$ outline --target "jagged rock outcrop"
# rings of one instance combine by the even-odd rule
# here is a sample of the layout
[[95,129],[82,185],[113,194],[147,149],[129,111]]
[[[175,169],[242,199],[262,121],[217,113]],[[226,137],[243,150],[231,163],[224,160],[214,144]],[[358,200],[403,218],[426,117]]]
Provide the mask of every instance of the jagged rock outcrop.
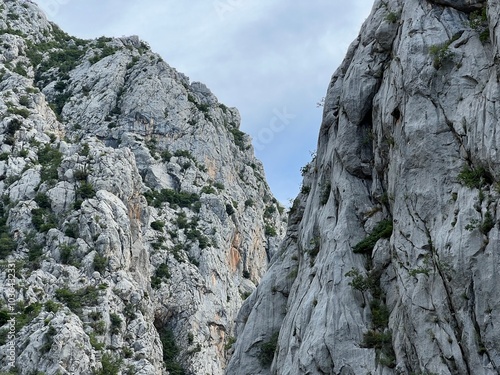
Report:
[[[47,20],[32,1],[0,1],[0,111],[1,115],[0,154],[0,248],[2,288],[0,302],[0,371],[9,371],[14,364],[18,374],[208,374],[222,374],[232,345],[234,320],[243,300],[256,288],[284,233],[283,211],[268,188],[261,163],[255,159],[249,137],[239,130],[240,118],[236,109],[224,107],[203,83],[190,83],[189,79],[169,66],[137,37],[82,40],[69,36]],[[15,313],[15,326],[10,323]]]
[[390,0],[376,2],[357,39],[352,43],[342,64],[332,77],[325,101],[316,157],[306,168],[302,191],[294,204],[284,245],[258,288],[244,304],[238,318],[237,339],[227,374],[482,374],[498,374],[500,370],[500,333],[497,329],[500,296],[498,292],[500,172],[498,153],[499,133],[500,50],[499,5],[498,1],[469,1]]

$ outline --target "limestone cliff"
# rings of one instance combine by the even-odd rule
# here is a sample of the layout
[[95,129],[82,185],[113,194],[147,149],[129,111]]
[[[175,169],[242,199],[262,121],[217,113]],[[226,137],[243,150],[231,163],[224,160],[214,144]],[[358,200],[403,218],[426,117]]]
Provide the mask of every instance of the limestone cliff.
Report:
[[357,374],[498,374],[500,370],[500,332],[496,328],[499,323],[500,291],[498,287],[500,191],[499,127],[500,109],[500,6],[498,1],[377,0],[357,39],[352,43],[342,64],[334,74],[328,87],[316,158],[304,169],[303,188],[293,207],[286,238],[270,269],[257,289],[244,304],[238,318],[237,341],[227,374]]
[[223,106],[204,84],[192,82],[167,64],[137,37],[82,40],[68,35],[48,21],[32,1],[0,1],[0,196],[0,280],[2,285],[0,301],[0,371],[16,370],[20,374],[222,374],[231,348],[235,317],[242,303],[259,282],[284,233],[283,210],[269,190],[261,163],[254,157],[250,138],[239,130],[240,118],[236,109]]

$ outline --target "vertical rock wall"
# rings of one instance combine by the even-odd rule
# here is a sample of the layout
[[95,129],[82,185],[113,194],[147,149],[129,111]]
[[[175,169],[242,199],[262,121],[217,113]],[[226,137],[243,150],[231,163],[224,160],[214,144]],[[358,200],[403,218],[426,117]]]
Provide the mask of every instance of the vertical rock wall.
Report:
[[[495,329],[500,305],[496,277],[499,264],[498,206],[499,202],[498,128],[499,55],[498,1],[440,1],[412,0],[408,1],[376,1],[371,13],[328,86],[316,158],[307,166],[303,192],[296,200],[281,254],[240,313],[236,346],[227,374],[498,374],[500,332]],[[295,281],[278,277],[291,273]]]

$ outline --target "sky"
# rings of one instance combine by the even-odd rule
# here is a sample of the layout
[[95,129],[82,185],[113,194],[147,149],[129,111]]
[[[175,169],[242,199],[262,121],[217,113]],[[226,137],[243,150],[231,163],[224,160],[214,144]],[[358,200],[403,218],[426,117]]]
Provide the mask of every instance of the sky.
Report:
[[315,149],[323,110],[316,105],[325,95],[331,76],[342,61],[349,45],[356,37],[373,4],[372,0],[240,0],[35,0],[49,18],[69,34],[82,38],[137,35],[143,40],[171,66],[188,76],[192,82],[201,81],[215,94],[221,103],[239,110],[242,118],[241,129],[252,137],[256,155],[264,164],[267,180],[275,197],[286,206],[298,195],[302,179],[300,168],[309,162]]

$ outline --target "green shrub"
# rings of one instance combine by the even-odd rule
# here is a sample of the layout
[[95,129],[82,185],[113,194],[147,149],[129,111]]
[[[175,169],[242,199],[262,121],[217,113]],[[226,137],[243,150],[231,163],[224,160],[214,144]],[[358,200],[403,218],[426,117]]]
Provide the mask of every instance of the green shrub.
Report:
[[175,207],[177,206],[184,207],[192,207],[195,203],[199,202],[199,196],[194,193],[182,192],[178,192],[172,189],[163,189],[159,191],[151,191],[144,194],[148,202],[148,204],[158,208],[164,203],[166,202]]
[[75,255],[76,246],[72,245],[65,244],[61,244],[59,247],[60,251],[60,255],[61,263],[64,264],[73,264]]
[[38,161],[42,166],[41,173],[41,178],[42,182],[58,179],[58,172],[57,170],[61,163],[63,158],[63,154],[58,150],[53,148],[47,143],[44,147],[40,148],[37,153]]
[[18,310],[20,310],[16,316],[16,321],[15,323],[16,327],[16,331],[22,330],[20,329],[29,323],[38,316],[42,309],[42,304],[38,302],[35,302],[23,308],[19,306]]
[[348,277],[349,277],[353,278],[352,279],[349,283],[350,286],[355,289],[361,291],[359,292],[364,292],[371,289],[374,285],[374,281],[370,277],[366,276],[366,277],[361,274],[358,269],[354,268],[353,268],[344,275]]
[[37,193],[34,199],[35,201],[41,209],[51,209],[51,200],[46,193]]
[[301,190],[300,189],[301,194],[306,195],[310,193],[311,187],[306,185],[302,185]]
[[46,209],[39,208],[31,210],[32,218],[32,222],[34,226],[38,231],[43,232],[47,232],[53,228],[57,228],[57,217],[53,213]]
[[186,238],[189,240],[194,241],[198,241],[198,246],[199,244],[200,249],[204,249],[210,245],[210,240],[199,231],[199,230],[195,229],[191,229],[186,232]]
[[0,326],[2,326],[7,323],[10,319],[11,318],[10,313],[10,311],[6,309],[2,309],[1,311],[0,309]]
[[275,332],[270,338],[269,340],[261,344],[260,351],[259,360],[263,366],[268,367],[272,364],[277,346],[278,342],[279,332]]
[[430,46],[429,51],[429,53],[433,59],[433,65],[435,69],[437,69],[441,68],[445,61],[450,60],[453,55],[453,54],[449,49],[449,47],[451,43],[451,41],[449,41],[443,44],[434,45]]
[[101,342],[100,343],[96,336],[96,333],[93,332],[89,334],[89,340],[91,345],[94,349],[99,351],[105,348],[105,344]]
[[168,266],[166,263],[162,263],[157,269],[156,272],[156,276],[161,278],[165,278],[169,279],[171,277]]
[[165,150],[161,153],[161,157],[164,162],[169,162],[171,159],[173,155],[172,154],[169,150]]
[[94,197],[96,193],[94,188],[92,184],[86,181],[81,181],[80,185],[76,191],[77,196],[78,196],[83,200],[90,199]]
[[224,190],[225,188],[224,184],[221,182],[215,182],[213,186],[219,190]]
[[[0,329],[0,346],[2,346],[6,344],[7,342],[8,336],[10,332],[9,328],[4,328],[6,329]],[[17,375],[13,373],[4,373],[0,372],[0,375]]]
[[96,253],[93,260],[93,266],[94,270],[102,274],[105,270],[107,266],[108,262],[108,258],[99,254],[100,253]]
[[263,214],[263,218],[266,219],[272,219],[273,216],[276,211],[276,209],[274,205],[270,205],[266,207]]
[[57,299],[63,303],[75,313],[79,313],[83,306],[93,306],[97,305],[98,293],[98,289],[93,286],[89,286],[84,288],[73,291],[66,287],[55,290],[55,295]]
[[372,348],[376,349],[378,362],[383,365],[392,368],[395,366],[395,362],[396,358],[392,344],[392,335],[390,331],[385,332],[381,332],[373,330],[370,330],[364,334],[363,341],[361,346],[367,348]]
[[487,11],[487,7],[483,7],[481,10],[477,10],[469,14],[469,26],[474,30],[479,33],[479,37],[482,43],[488,42],[490,38],[488,18]]
[[229,336],[227,339],[226,343],[224,348],[225,348],[226,351],[231,349],[235,343],[236,342],[236,338],[232,336]]
[[40,350],[42,354],[43,353],[46,353],[50,351],[54,342],[54,337],[57,333],[57,331],[53,326],[49,326],[49,327],[48,331],[44,334],[44,340],[46,341]]
[[324,205],[328,202],[331,190],[331,184],[332,183],[328,182],[324,185],[323,185],[321,190],[320,197],[320,204],[323,205]]
[[25,244],[28,249],[28,261],[31,263],[38,263],[39,258],[43,255],[43,244],[38,241],[36,237],[36,232],[34,231],[30,231],[26,236],[25,240]]
[[151,283],[152,287],[156,289],[160,286],[163,279],[169,279],[171,276],[169,269],[168,264],[164,263],[161,263],[157,269],[156,268],[155,274],[151,279]]
[[233,136],[233,138],[235,145],[239,147],[242,151],[246,149],[245,135],[246,134],[235,127],[232,127],[228,129]]
[[232,205],[228,203],[225,207],[226,207],[226,212],[228,216],[231,216],[235,211]]
[[189,227],[190,225],[187,219],[187,217],[185,213],[184,212],[180,212],[177,217],[176,219],[176,223],[179,229],[184,229]]
[[480,226],[480,230],[483,234],[487,235],[495,225],[495,222],[490,212],[488,210],[485,214],[484,220],[483,221]]
[[393,228],[392,219],[386,219],[379,222],[370,234],[365,239],[361,241],[353,247],[353,251],[356,253],[371,254],[376,242],[382,238],[389,238],[392,234]]
[[47,312],[51,312],[55,313],[59,310],[60,306],[60,305],[52,300],[49,300],[45,302],[45,309]]
[[277,235],[277,231],[275,227],[269,224],[265,224],[265,235],[271,237],[275,237]]
[[13,238],[9,232],[5,232],[3,230],[1,234],[0,232],[0,259],[4,259],[14,251],[17,249],[17,243]]
[[385,20],[390,23],[394,23],[398,22],[399,18],[398,14],[394,12],[390,12],[385,16]]
[[309,254],[311,258],[310,262],[311,264],[312,265],[316,257],[319,253],[321,246],[321,240],[320,236],[317,236],[312,239],[311,239],[309,243],[311,246],[307,251]]
[[177,150],[174,152],[174,156],[179,157],[184,157],[190,159],[194,161],[196,161],[196,160],[193,155],[192,155],[190,151],[186,150]]
[[245,200],[244,204],[246,208],[247,207],[251,207],[254,206],[254,202],[253,199],[249,198],[250,199]]
[[179,355],[180,351],[175,341],[175,337],[173,331],[166,327],[162,327],[164,328],[159,329],[159,334],[162,345],[163,351],[163,359],[166,370],[172,375],[185,375],[187,374],[180,364],[177,360],[177,356]]
[[158,231],[162,231],[164,229],[165,223],[164,221],[153,221],[150,225],[152,229]]
[[378,299],[375,299],[370,302],[370,307],[372,315],[372,326],[377,329],[384,329],[388,326],[390,313],[386,305]]
[[17,131],[21,129],[22,122],[16,118],[15,118],[10,121],[9,122],[7,126],[6,134],[13,136],[15,133]]
[[18,115],[22,116],[23,118],[27,118],[30,116],[30,112],[28,109],[24,108],[18,108],[12,107],[7,109],[7,112],[11,114]]
[[494,181],[490,173],[483,167],[479,167],[474,169],[467,166],[465,166],[459,174],[457,178],[459,182],[469,188],[479,188],[485,185],[490,184]]
[[115,47],[107,45],[108,41],[109,42],[113,40],[110,38],[100,37],[97,41],[96,47],[100,49],[100,51],[96,52],[93,57],[88,60],[93,64],[94,64],[99,61],[106,57],[115,54],[118,49]]
[[101,362],[102,368],[98,371],[93,373],[96,375],[118,375],[120,371],[120,368],[122,364],[122,360],[118,358],[114,358],[111,354],[106,353],[102,355]]
[[120,330],[122,324],[122,320],[120,316],[119,315],[115,313],[111,313],[110,315],[111,331],[114,334],[118,333]]
[[216,194],[216,190],[211,186],[205,186],[201,189],[201,193],[204,194]]

